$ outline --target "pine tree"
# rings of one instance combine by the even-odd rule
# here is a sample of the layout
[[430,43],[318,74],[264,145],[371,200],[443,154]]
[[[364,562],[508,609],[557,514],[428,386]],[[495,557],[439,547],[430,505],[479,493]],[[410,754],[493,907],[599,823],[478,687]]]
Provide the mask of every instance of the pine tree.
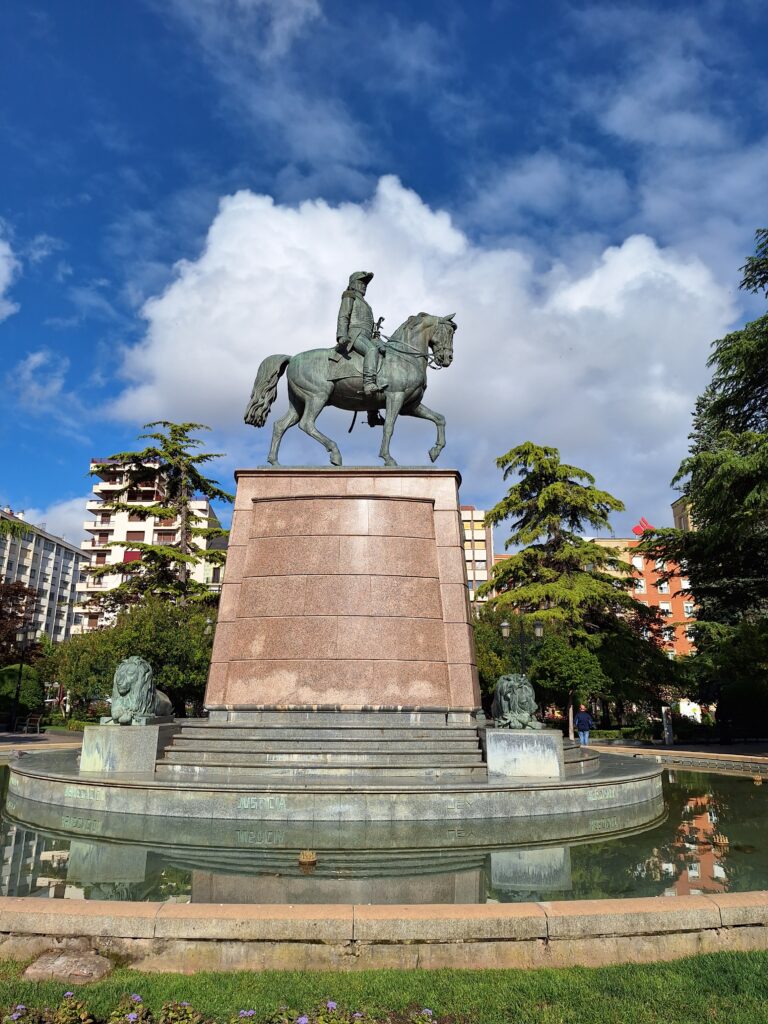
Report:
[[[684,564],[697,604],[695,668],[703,697],[721,700],[717,718],[722,721],[733,692],[751,692],[754,711],[761,700],[760,716],[768,713],[768,671],[762,658],[768,642],[768,447],[768,314],[714,342],[708,364],[712,369],[712,379],[696,403],[688,453],[673,481],[688,501],[694,531],[659,530],[642,543],[647,555]],[[741,288],[768,296],[768,228],[756,232],[756,252],[743,264]]]
[[[216,599],[206,586],[192,578],[191,573],[198,564],[222,565],[227,557],[224,549],[199,546],[198,540],[210,542],[227,536],[227,531],[217,526],[202,525],[190,503],[200,495],[212,500],[232,502],[234,497],[221,489],[216,481],[206,478],[198,468],[221,455],[196,451],[204,442],[190,435],[192,430],[210,429],[202,424],[189,422],[176,424],[164,420],[145,424],[145,429],[161,428],[139,436],[152,442],[141,450],[116,453],[91,471],[95,474],[114,470],[116,464],[122,471],[122,482],[113,499],[104,502],[105,510],[129,512],[144,519],[173,522],[178,538],[172,543],[153,544],[130,541],[113,541],[110,546],[129,548],[140,553],[139,560],[89,567],[88,571],[96,578],[121,572],[124,578],[119,585],[98,598],[108,609],[135,603],[150,595],[181,604],[191,601],[211,601]],[[133,499],[149,489],[154,494],[153,500],[145,503]]]
[[[630,624],[635,635],[649,633],[653,642],[660,626],[654,613],[631,597],[634,581],[630,566],[613,550],[581,536],[586,526],[596,530],[610,529],[609,514],[625,509],[621,501],[596,487],[594,477],[581,468],[561,463],[558,450],[525,442],[496,460],[505,478],[518,477],[502,500],[487,513],[486,524],[494,526],[511,519],[513,528],[505,546],[519,549],[494,566],[491,579],[478,590],[479,595],[494,595],[494,605],[522,615],[535,614],[551,632],[564,636],[570,649],[582,647],[594,653],[609,633],[625,631]],[[579,659],[579,693],[584,689],[583,664],[596,665],[593,692],[606,689],[608,681],[596,661],[584,656]],[[575,688],[567,690],[570,733],[573,737],[572,717]],[[536,673],[543,682],[543,671]]]

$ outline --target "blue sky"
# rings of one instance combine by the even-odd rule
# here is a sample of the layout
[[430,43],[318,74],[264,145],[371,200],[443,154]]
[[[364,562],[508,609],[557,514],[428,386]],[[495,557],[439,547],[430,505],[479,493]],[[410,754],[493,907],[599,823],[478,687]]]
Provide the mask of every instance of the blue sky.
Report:
[[[242,410],[258,363],[269,353],[332,343],[338,298],[352,269],[376,271],[368,296],[390,330],[413,311],[457,312],[454,367],[431,377],[427,401],[448,415],[448,446],[440,461],[464,472],[464,500],[485,505],[501,492],[493,457],[526,438],[555,446],[628,504],[620,532],[642,515],[659,525],[669,523],[670,479],[685,449],[693,400],[706,380],[709,342],[762,310],[758,302],[737,292],[738,268],[766,218],[768,84],[764,73],[768,12],[762,2],[593,4],[549,2],[330,2],[326,0],[78,0],[5,5],[0,14],[0,338],[5,399],[0,410],[0,499],[75,538],[83,513],[89,458],[131,446],[144,420],[181,417],[211,424],[211,446],[226,453],[217,473],[227,483],[235,466],[263,463],[270,433],[242,426]],[[348,437],[346,416],[328,412],[324,429],[340,440],[347,463],[377,463],[378,437],[363,427]],[[403,424],[392,450],[401,463],[423,462],[432,440],[429,424]],[[294,431],[284,441],[284,462],[324,462],[324,452]]]

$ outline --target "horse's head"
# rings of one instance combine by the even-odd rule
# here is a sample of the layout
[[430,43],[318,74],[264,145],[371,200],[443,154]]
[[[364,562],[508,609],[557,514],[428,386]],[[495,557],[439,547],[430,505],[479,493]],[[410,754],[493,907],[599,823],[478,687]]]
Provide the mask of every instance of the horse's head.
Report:
[[445,317],[434,316],[427,318],[433,321],[434,327],[429,342],[434,357],[434,361],[437,366],[446,367],[451,364],[453,357],[453,339],[457,326],[453,319],[453,313]]

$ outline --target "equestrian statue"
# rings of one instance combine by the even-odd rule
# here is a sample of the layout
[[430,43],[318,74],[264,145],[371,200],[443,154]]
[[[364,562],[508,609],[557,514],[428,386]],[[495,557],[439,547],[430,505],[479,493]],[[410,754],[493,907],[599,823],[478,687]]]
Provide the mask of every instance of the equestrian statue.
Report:
[[253,426],[262,427],[275,400],[280,377],[286,372],[289,406],[285,415],[274,424],[268,463],[277,466],[280,443],[286,431],[296,425],[326,448],[332,465],[341,466],[342,458],[337,444],[317,429],[316,420],[326,406],[367,413],[370,426],[384,425],[379,455],[387,466],[397,465],[390,453],[390,441],[399,414],[428,420],[436,424],[436,443],[428,452],[433,463],[445,446],[445,417],[421,403],[427,384],[427,367],[449,367],[453,357],[454,314],[444,317],[422,313],[409,317],[387,340],[380,332],[382,318],[376,322],[371,307],[365,298],[367,287],[373,277],[372,272],[360,271],[352,274],[342,297],[337,321],[336,348],[305,351],[293,356],[282,354],[268,356],[259,366],[244,420]]

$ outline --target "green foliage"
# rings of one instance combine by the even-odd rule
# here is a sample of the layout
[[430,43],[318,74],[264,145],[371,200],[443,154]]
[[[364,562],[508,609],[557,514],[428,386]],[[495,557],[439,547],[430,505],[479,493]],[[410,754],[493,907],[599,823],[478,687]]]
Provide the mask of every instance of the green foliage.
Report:
[[[254,1006],[253,1024],[269,1021],[285,1006],[310,1008],[333,998],[350,1018],[356,1012],[363,1014],[362,1024],[371,1019],[399,1024],[409,1018],[414,1009],[431,1008],[434,1022],[456,1021],[465,1024],[507,1024],[514,1022],[602,1024],[699,1024],[703,1021],[722,1021],[731,1024],[753,1024],[764,1019],[768,992],[768,952],[759,951],[744,953],[725,952],[701,955],[674,961],[589,968],[474,970],[247,971],[219,973],[198,971],[193,974],[149,974],[118,968],[107,979],[87,985],[87,1002],[94,1018],[103,1022],[123,992],[139,992],[156,1015],[165,1001],[189,1001],[207,1019],[225,1022],[233,1018],[240,1024],[239,1010]],[[23,966],[5,963],[0,965],[0,996],[6,1004],[57,1005],[64,985],[53,982],[30,982],[20,976]],[[597,873],[606,859],[602,856],[588,858]],[[605,856],[620,844],[604,843]]]
[[[630,566],[616,550],[583,538],[584,528],[608,529],[610,512],[623,510],[622,502],[596,487],[594,479],[587,471],[560,462],[558,450],[526,442],[496,460],[506,479],[515,474],[519,478],[487,516],[489,526],[512,520],[512,531],[505,545],[520,548],[494,566],[491,579],[478,590],[491,596],[495,614],[511,612],[524,617],[526,633],[533,615],[544,624],[547,640],[533,656],[530,674],[547,696],[561,705],[578,697],[656,692],[660,681],[668,679],[670,667],[659,646],[661,623],[656,613],[637,602],[632,595],[634,584]],[[492,666],[495,649],[483,636],[483,658]]]
[[[745,698],[753,689],[756,697],[765,689],[768,676],[763,666],[764,648],[762,639],[768,614],[768,491],[768,314],[715,342],[709,361],[713,377],[696,404],[688,456],[683,461],[674,480],[688,501],[695,530],[687,533],[674,530],[658,531],[644,540],[643,547],[648,555],[684,565],[697,601],[696,654],[689,668],[705,699],[717,699],[721,691],[727,706],[737,691]],[[768,293],[768,228],[757,232],[757,251],[744,265],[742,287]]]
[[[17,710],[17,715],[22,716],[42,710],[44,706],[45,695],[44,686],[36,667],[24,664],[22,670],[22,679]],[[18,684],[19,674],[19,665],[10,664],[0,669],[0,710],[7,712],[12,709],[14,695]]]
[[[191,573],[198,564],[222,565],[227,557],[223,547],[201,548],[199,541],[210,543],[227,537],[227,531],[207,523],[202,526],[190,503],[201,495],[211,500],[233,502],[233,496],[220,488],[216,481],[204,477],[198,468],[221,455],[196,451],[203,441],[190,435],[192,430],[210,429],[204,425],[191,422],[175,424],[165,420],[146,424],[145,428],[161,428],[139,436],[152,442],[139,451],[118,452],[96,468],[94,472],[114,470],[117,463],[124,475],[124,481],[111,500],[104,502],[104,509],[134,513],[143,518],[178,522],[178,541],[168,544],[154,544],[115,540],[110,546],[130,548],[141,553],[140,560],[122,563],[119,569],[125,580],[97,599],[108,609],[134,604],[150,595],[182,603],[196,601],[210,604],[216,601],[208,587],[192,578]],[[140,504],[130,498],[142,488],[153,487],[159,477],[162,491],[150,503]],[[89,567],[90,574],[96,578],[115,574],[115,565]]]
[[522,548],[494,566],[491,579],[478,590],[481,595],[496,593],[495,606],[523,614],[534,612],[540,619],[566,629],[572,642],[585,642],[593,630],[593,617],[609,607],[614,612],[637,605],[628,592],[633,583],[628,565],[619,559],[616,552],[579,536],[584,527],[609,528],[609,512],[623,510],[623,503],[594,486],[594,478],[584,470],[561,463],[558,450],[525,442],[496,460],[506,479],[515,472],[520,478],[497,505],[487,513],[486,523],[494,526],[510,518],[513,529],[505,545]]
[[530,677],[542,699],[561,701],[570,694],[576,703],[586,701],[588,697],[605,695],[610,692],[610,680],[603,672],[598,656],[584,645],[571,646],[561,635],[550,635],[545,638],[530,671]]
[[9,583],[0,581],[0,665],[19,658],[18,634],[30,627],[32,618],[37,602],[37,592],[18,581]]
[[73,711],[85,710],[90,703],[111,695],[114,673],[120,661],[132,655],[140,655],[153,667],[155,684],[169,696],[179,717],[185,715],[185,702],[202,703],[210,660],[212,641],[211,610],[199,604],[171,604],[157,597],[147,597],[143,603],[123,610],[112,627],[74,636],[55,647],[44,663],[49,677],[69,690]]
[[755,254],[747,258],[745,264],[740,268],[743,276],[740,288],[756,293],[763,291],[768,297],[768,229],[762,228],[755,231]]

